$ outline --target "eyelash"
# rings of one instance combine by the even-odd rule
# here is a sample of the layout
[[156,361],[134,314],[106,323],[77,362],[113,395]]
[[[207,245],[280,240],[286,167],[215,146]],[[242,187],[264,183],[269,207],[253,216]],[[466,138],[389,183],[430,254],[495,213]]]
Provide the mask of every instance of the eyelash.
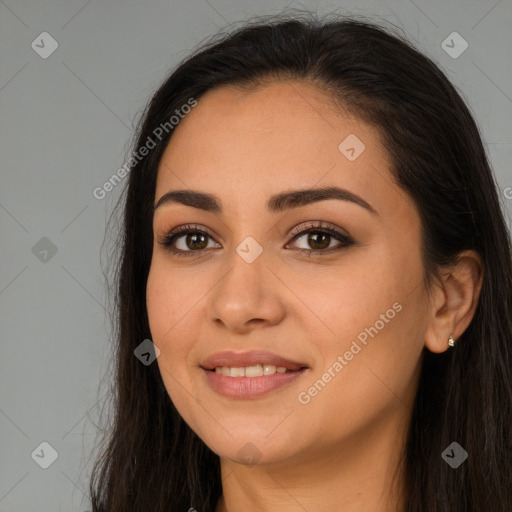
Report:
[[[290,242],[306,234],[313,233],[321,233],[329,235],[342,243],[340,246],[333,248],[321,250],[322,249],[298,249],[301,254],[306,253],[316,255],[320,255],[344,249],[354,244],[354,239],[329,226],[320,222],[317,224],[310,226],[306,229],[301,230],[301,227],[294,229],[291,234],[292,238]],[[185,225],[177,228],[165,236],[158,244],[176,256],[195,257],[199,253],[204,252],[204,250],[199,250],[195,251],[191,250],[185,251],[180,249],[176,249],[172,244],[179,238],[185,235],[193,233],[196,234],[198,233],[213,238],[208,232],[200,229],[193,225]]]

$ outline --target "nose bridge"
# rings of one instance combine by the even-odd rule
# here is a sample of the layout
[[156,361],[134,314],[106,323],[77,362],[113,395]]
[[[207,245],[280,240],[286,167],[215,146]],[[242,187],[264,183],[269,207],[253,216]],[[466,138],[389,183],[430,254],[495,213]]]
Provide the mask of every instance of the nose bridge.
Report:
[[258,242],[255,237],[242,235],[242,241],[235,243],[237,234],[233,232],[233,242],[232,249],[226,257],[223,275],[211,295],[208,307],[211,320],[216,321],[220,320],[228,327],[235,330],[244,328],[245,324],[253,319],[266,320],[272,323],[276,321],[282,313],[283,309],[278,298],[275,294],[276,290],[268,281],[275,278],[267,267],[266,253],[263,248],[263,244]]
[[228,257],[230,266],[245,263],[245,265],[252,267],[256,263],[256,267],[261,270],[262,261],[267,259],[263,257],[265,251],[263,247],[268,247],[266,240],[269,234],[268,228],[265,224],[265,220],[261,212],[258,212],[255,206],[249,207],[249,201],[245,201],[245,214],[243,205],[239,204],[240,207],[234,210],[236,213],[231,217],[235,220],[231,223],[231,230],[229,234],[229,246],[231,251]]
[[231,250],[227,256],[225,264],[230,270],[224,276],[218,286],[224,291],[228,288],[229,294],[236,298],[238,295],[246,297],[246,301],[254,302],[255,298],[259,299],[261,295],[259,288],[266,282],[266,261],[265,252],[262,245],[253,236],[245,236],[240,243],[234,242]]

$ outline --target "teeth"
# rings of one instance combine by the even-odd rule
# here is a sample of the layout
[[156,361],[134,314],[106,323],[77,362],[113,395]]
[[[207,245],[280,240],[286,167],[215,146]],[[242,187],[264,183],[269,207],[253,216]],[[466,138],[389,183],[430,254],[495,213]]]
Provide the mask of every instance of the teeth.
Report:
[[243,367],[216,367],[215,372],[221,374],[225,376],[234,377],[258,377],[266,375],[271,375],[277,373],[285,373],[291,371],[284,367],[277,367],[274,365],[258,364],[253,366]]

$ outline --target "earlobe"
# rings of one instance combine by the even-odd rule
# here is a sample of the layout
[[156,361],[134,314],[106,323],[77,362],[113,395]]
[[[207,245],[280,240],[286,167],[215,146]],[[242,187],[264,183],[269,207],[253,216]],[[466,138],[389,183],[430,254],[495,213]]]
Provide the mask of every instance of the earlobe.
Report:
[[457,263],[444,274],[440,283],[436,284],[435,297],[430,311],[431,319],[425,335],[425,348],[434,353],[441,353],[454,346],[456,341],[465,331],[473,319],[478,302],[483,281],[484,268],[480,257],[475,251],[468,250],[460,253]]

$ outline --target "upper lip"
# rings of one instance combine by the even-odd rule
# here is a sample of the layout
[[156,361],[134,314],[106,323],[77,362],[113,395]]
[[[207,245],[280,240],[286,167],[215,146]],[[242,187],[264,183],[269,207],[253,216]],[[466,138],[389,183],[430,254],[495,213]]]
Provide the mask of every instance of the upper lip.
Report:
[[208,357],[201,363],[201,367],[207,370],[212,370],[218,367],[245,367],[260,364],[274,365],[277,367],[284,367],[290,370],[298,370],[302,368],[307,368],[306,364],[291,360],[270,352],[262,350],[252,350],[243,352],[225,351],[216,353]]

